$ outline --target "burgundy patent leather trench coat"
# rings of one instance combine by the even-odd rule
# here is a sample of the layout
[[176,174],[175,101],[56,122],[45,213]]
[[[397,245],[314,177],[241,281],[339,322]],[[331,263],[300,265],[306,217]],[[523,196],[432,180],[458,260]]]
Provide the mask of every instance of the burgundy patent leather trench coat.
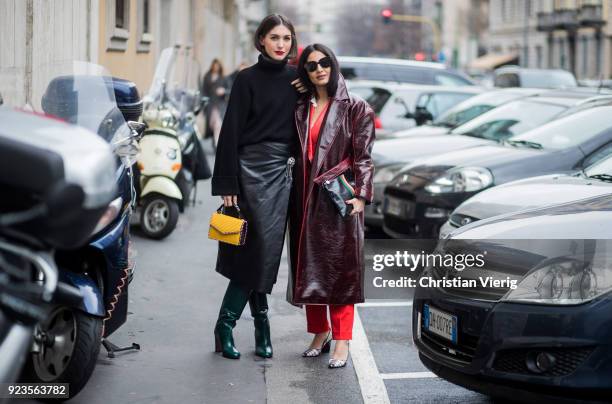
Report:
[[342,218],[326,192],[319,184],[329,177],[333,178],[347,168],[343,161],[348,158],[355,177],[355,196],[365,199],[366,203],[372,202],[374,169],[371,157],[371,150],[375,135],[374,112],[364,100],[348,94],[344,81],[340,79],[336,96],[332,99],[318,138],[318,145],[311,165],[307,160],[307,136],[309,99],[298,100],[295,116],[300,143],[294,174],[294,185],[289,215],[289,246],[290,266],[287,299],[294,304],[354,304],[364,301],[363,284],[364,266],[363,262],[364,220],[363,212],[358,215]]

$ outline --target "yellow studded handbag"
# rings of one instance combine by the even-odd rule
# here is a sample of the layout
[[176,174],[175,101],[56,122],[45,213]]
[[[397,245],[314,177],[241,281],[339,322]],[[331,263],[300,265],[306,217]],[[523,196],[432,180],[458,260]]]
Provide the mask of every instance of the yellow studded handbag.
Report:
[[224,214],[224,205],[221,205],[212,215],[210,220],[208,236],[211,239],[217,240],[221,242],[239,246],[245,244],[247,229],[247,221],[243,218],[238,205],[234,205],[238,212],[239,218]]

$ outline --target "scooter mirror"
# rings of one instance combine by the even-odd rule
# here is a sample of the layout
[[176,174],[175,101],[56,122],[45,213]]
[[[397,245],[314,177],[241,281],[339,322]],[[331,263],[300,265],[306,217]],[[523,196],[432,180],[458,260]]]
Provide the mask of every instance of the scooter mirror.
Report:
[[137,137],[139,140],[142,136],[147,126],[147,124],[145,123],[133,121],[128,121],[127,123],[128,125],[131,130],[136,132],[137,133]]

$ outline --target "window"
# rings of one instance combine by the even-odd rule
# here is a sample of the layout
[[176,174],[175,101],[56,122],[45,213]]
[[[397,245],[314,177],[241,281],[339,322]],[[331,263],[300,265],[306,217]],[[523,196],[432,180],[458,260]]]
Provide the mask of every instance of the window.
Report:
[[138,35],[137,52],[141,53],[150,51],[153,40],[152,29],[152,0],[138,0],[137,4],[138,20]]
[[143,0],[143,32],[146,33],[150,33],[150,5],[150,1],[148,0]]
[[115,3],[116,3],[115,14],[115,27],[118,28],[122,28],[127,29],[127,19],[125,7],[126,3],[125,0],[116,0]]
[[588,37],[584,36],[582,38],[582,70],[582,76],[587,78],[588,74],[588,65],[589,51],[588,53],[589,42]]
[[524,140],[539,143],[545,148],[558,150],[567,148],[577,146],[594,138],[603,132],[611,130],[612,124],[609,118],[612,111],[612,106],[603,106],[584,110],[578,112],[553,121],[547,124],[536,128],[515,138],[517,140]]
[[372,108],[377,116],[379,115],[382,109],[387,102],[391,96],[390,92],[384,89],[373,87],[351,87],[350,92],[354,93],[358,95],[364,99]]
[[608,143],[593,153],[584,161],[583,166],[588,168],[585,170],[587,175],[590,176],[599,174],[603,174],[612,175],[612,158],[609,157],[612,155],[612,143]]
[[543,124],[562,112],[566,108],[562,106],[525,100],[516,100],[508,103],[483,114],[476,118],[454,129],[451,133],[466,135],[497,140],[519,134]]
[[106,8],[106,34],[107,50],[116,51],[125,51],[127,48],[127,42],[129,37],[130,21],[129,17],[130,13],[130,0],[109,0],[105,2]]

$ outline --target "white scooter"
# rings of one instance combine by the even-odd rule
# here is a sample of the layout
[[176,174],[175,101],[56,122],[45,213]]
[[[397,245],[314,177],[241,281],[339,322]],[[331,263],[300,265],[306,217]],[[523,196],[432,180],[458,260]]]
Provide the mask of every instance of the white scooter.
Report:
[[194,191],[197,180],[203,178],[198,151],[194,146],[194,142],[199,142],[194,121],[202,103],[197,84],[198,71],[199,67],[193,58],[190,47],[176,46],[162,50],[151,88],[143,100],[145,105],[143,119],[148,126],[139,144],[141,149],[140,158],[137,165],[140,176],[139,196],[141,209],[140,220],[141,229],[150,238],[161,239],[169,235],[174,229],[177,223],[179,214],[188,206]]

